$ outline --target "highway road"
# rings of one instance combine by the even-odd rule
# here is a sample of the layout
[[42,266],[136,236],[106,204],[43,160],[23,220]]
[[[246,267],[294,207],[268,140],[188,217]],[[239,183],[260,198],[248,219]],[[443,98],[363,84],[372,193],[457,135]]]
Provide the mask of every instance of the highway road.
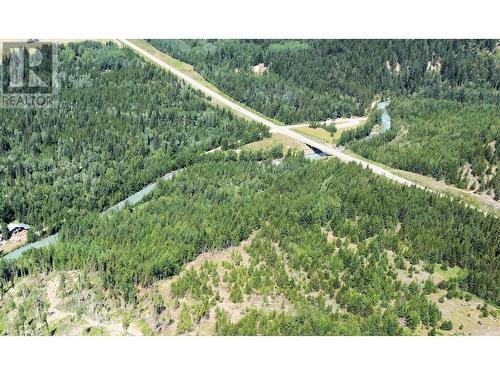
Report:
[[[278,125],[258,114],[251,112],[237,103],[223,96],[202,84],[138,46],[127,40],[115,40],[115,42],[128,47],[167,70],[193,87],[226,106],[236,111],[249,119],[263,124],[269,128],[271,133],[275,133],[282,134],[339,159],[344,162],[354,162],[364,167],[368,168],[374,173],[388,178],[399,183],[411,186],[416,186],[426,190],[424,187],[401,177],[397,176],[377,165],[344,153],[341,149],[316,141],[295,132],[289,127]],[[17,249],[3,257],[5,260],[14,260],[28,250],[46,246],[58,242],[58,233]],[[148,194],[156,187],[156,183],[152,183],[143,189],[110,208],[106,212],[122,209],[127,202],[132,205],[140,201],[144,196]],[[174,174],[179,171],[174,171],[164,176],[163,179],[167,180],[172,178]]]
[[262,124],[269,128],[271,133],[275,133],[282,134],[322,151],[327,154],[335,157],[346,163],[353,162],[370,169],[374,173],[383,176],[404,185],[415,186],[425,189],[426,188],[411,181],[396,175],[375,164],[347,154],[340,149],[311,139],[295,132],[289,128],[274,123],[263,116],[250,111],[234,101],[227,98],[210,88],[197,81],[144,49],[125,39],[119,39],[114,42],[128,47],[135,51],[147,59],[157,64],[170,72],[197,90],[201,91],[208,96],[249,119]]

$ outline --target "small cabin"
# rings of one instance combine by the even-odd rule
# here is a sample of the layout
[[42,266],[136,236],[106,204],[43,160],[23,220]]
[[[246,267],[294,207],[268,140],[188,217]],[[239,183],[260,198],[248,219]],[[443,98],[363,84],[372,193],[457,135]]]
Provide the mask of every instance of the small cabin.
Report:
[[7,225],[7,228],[9,232],[11,235],[14,234],[19,233],[23,231],[28,231],[32,228],[28,225],[23,223],[11,223]]

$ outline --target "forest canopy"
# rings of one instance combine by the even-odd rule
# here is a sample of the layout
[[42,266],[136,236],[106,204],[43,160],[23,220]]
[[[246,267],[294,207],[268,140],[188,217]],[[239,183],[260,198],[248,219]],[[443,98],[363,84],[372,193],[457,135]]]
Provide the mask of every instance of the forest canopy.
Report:
[[387,109],[391,117],[391,129],[379,136],[349,142],[348,145],[352,150],[369,159],[378,161],[393,167],[433,177],[461,187],[481,192],[487,192],[496,199],[500,199],[500,176],[498,169],[500,158],[500,105],[485,103],[461,103],[457,101],[433,99],[416,99],[394,98]]
[[99,212],[123,199],[169,171],[188,165],[201,154],[216,147],[231,148],[266,137],[269,131],[264,126],[246,121],[225,110],[214,107],[207,102],[201,93],[194,91],[163,70],[145,61],[129,49],[121,49],[110,43],[86,42],[61,46],[59,53],[59,79],[62,86],[57,107],[48,109],[0,109],[0,222],[21,221],[29,223],[37,230],[55,231],[65,222],[90,212]]
[[290,155],[280,164],[240,160],[229,154],[216,153],[209,159],[186,169],[171,180],[163,183],[146,201],[138,206],[105,215],[89,214],[64,225],[61,231],[62,242],[54,246],[25,254],[14,264],[4,269],[4,281],[19,273],[77,269],[101,273],[106,287],[130,301],[134,301],[137,285],[148,285],[157,280],[177,274],[183,265],[201,253],[235,245],[248,238],[251,233],[265,227],[268,238],[282,247],[294,266],[307,272],[319,272],[325,284],[334,283],[328,277],[337,278],[340,274],[327,266],[335,264],[336,252],[325,243],[325,235],[321,228],[331,232],[337,237],[356,243],[377,239],[378,254],[389,250],[413,263],[422,261],[463,267],[468,274],[460,280],[461,287],[498,305],[500,301],[500,276],[498,272],[500,247],[500,220],[467,207],[461,203],[418,189],[398,185],[353,164],[344,164],[336,160],[309,162],[301,156]]
[[[171,40],[149,40],[154,47],[194,66],[205,78],[236,99],[265,114],[288,124],[293,123],[364,114],[376,96],[415,96],[467,101],[495,102],[499,100],[500,74],[498,67],[500,52],[496,40]],[[251,68],[263,63],[266,70],[256,74]]]
[[[345,164],[333,158],[312,161],[290,150],[284,158],[282,148],[227,151],[270,135],[266,127],[246,121],[221,108],[215,107],[202,95],[128,50],[109,44],[89,42],[62,46],[60,53],[61,106],[52,109],[0,110],[0,223],[18,220],[31,224],[36,231],[59,232],[58,242],[45,248],[32,249],[13,260],[0,259],[0,333],[32,334],[57,332],[48,322],[49,305],[42,294],[51,290],[75,308],[73,323],[82,324],[83,300],[91,301],[91,315],[101,312],[117,315],[109,306],[122,306],[124,332],[128,331],[131,313],[137,314],[146,328],[146,310],[154,313],[152,330],[171,325],[176,310],[176,334],[187,334],[205,317],[214,323],[214,333],[221,335],[397,335],[460,331],[438,308],[447,299],[483,299],[476,309],[485,317],[500,304],[500,219],[469,207],[459,200],[394,182],[353,163]],[[499,82],[496,41],[398,40],[268,40],[153,40],[151,44],[193,65],[200,73],[231,96],[266,114],[287,123],[365,114],[375,98],[390,96],[391,129],[371,138],[373,126],[380,123],[381,110],[372,110],[363,125],[341,133],[339,142],[366,157],[498,197]],[[170,171],[181,168],[170,181],[159,180],[154,190],[135,206],[125,204],[122,210],[102,211]],[[245,310],[237,322],[223,307],[229,303]],[[205,258],[222,253],[226,257],[216,264]],[[165,306],[163,297],[172,294],[172,306]],[[253,296],[261,302],[257,304],[246,304]],[[198,268],[186,266],[205,259]],[[171,283],[160,292],[160,282]],[[59,277],[59,292],[52,287]],[[440,278],[431,277],[438,268]]]

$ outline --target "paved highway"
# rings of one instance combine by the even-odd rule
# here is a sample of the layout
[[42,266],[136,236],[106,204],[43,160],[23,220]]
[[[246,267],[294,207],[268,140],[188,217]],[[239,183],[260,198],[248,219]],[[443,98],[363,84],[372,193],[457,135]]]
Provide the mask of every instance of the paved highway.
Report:
[[383,176],[399,183],[411,186],[417,186],[424,189],[424,187],[404,178],[398,176],[386,170],[375,164],[344,153],[341,149],[316,141],[297,133],[287,127],[278,125],[272,122],[261,115],[255,113],[248,110],[232,100],[225,97],[194,79],[140,47],[129,41],[124,39],[120,39],[115,41],[120,44],[128,47],[167,70],[193,87],[226,106],[241,114],[249,119],[260,123],[268,127],[271,133],[275,133],[282,134],[322,151],[327,154],[335,157],[344,162],[354,162],[366,168],[368,168],[374,173]]
[[[127,40],[114,40],[130,48],[169,71],[196,89],[252,120],[263,124],[269,128],[270,132],[282,134],[322,151],[327,154],[336,157],[345,162],[354,162],[368,168],[376,174],[384,176],[401,184],[417,186],[426,189],[408,180],[395,175],[374,164],[344,153],[341,149],[318,142],[295,132],[289,128],[275,124],[262,116],[252,112],[244,108],[240,105],[198,82],[182,72]],[[17,249],[5,256],[4,259],[11,260],[18,258],[21,254],[31,249],[43,247],[58,241],[58,234],[56,234]],[[123,208],[127,202],[133,205],[140,201],[144,196],[148,194],[156,187],[156,183],[153,183],[114,206],[107,211],[118,210]],[[178,171],[174,171],[164,176],[163,179],[170,179]]]

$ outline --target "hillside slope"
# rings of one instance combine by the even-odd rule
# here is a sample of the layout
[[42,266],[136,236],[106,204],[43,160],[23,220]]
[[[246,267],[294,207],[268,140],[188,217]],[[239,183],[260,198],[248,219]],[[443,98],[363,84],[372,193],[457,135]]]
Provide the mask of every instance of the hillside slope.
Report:
[[[93,279],[101,292],[100,303],[123,306],[133,312],[134,319],[145,319],[155,333],[280,334],[332,335],[347,334],[414,334],[448,332],[450,318],[435,302],[444,293],[447,299],[483,305],[472,293],[479,295],[493,305],[498,305],[499,291],[498,257],[500,220],[465,207],[461,204],[417,189],[397,185],[358,167],[333,160],[310,162],[292,154],[279,163],[238,160],[230,154],[216,153],[209,156],[210,160],[192,166],[159,187],[147,201],[135,207],[103,216],[90,215],[65,226],[61,232],[62,242],[53,247],[34,251],[21,257],[16,263],[2,265],[0,277],[4,289],[16,290],[17,275],[35,275],[76,270],[81,277]],[[462,269],[444,281],[433,275],[437,263]],[[5,310],[11,294],[8,290],[1,309],[7,316],[13,309]],[[148,298],[156,300],[157,308],[146,308]],[[493,320],[484,327],[495,332],[497,321]],[[468,321],[466,333],[480,333]],[[152,309],[160,316],[157,321],[147,316]],[[484,307],[488,314],[496,314],[496,307]],[[191,273],[183,271],[186,264],[196,267]]]

